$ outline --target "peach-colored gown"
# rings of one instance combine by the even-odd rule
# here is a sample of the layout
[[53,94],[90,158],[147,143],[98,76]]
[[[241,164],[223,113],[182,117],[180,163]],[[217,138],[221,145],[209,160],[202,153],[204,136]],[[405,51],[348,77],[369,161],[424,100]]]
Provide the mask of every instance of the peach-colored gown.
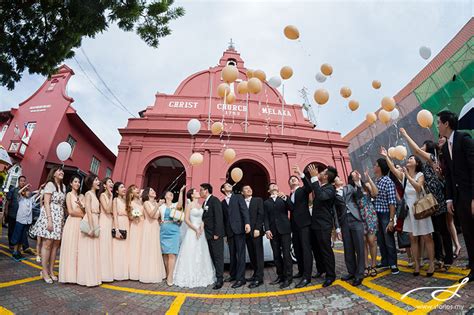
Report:
[[[160,241],[160,227],[158,221],[160,214],[158,210],[152,218],[144,207],[144,213],[145,219],[143,225],[143,239],[141,249],[139,276],[139,281],[145,283],[157,283],[162,281],[166,276],[166,272],[163,260]],[[154,207],[148,200],[145,204],[150,203],[152,210]]]
[[132,209],[138,209],[141,213],[141,217],[131,220],[130,227],[130,235],[129,264],[129,274],[130,280],[139,280],[140,256],[142,243],[144,218],[143,214],[144,210],[142,205],[138,205],[137,203],[132,203]]
[[[101,273],[99,247],[99,238],[95,236],[91,237],[81,232],[79,237],[78,250],[78,254],[77,283],[88,287],[101,285]],[[91,204],[92,220],[95,228],[99,223],[100,206],[99,201],[93,193],[89,191],[85,194],[87,199],[87,194],[91,194]],[[88,220],[87,213],[86,213],[83,219]]]
[[[80,228],[81,217],[74,217],[69,215],[64,226],[61,241],[59,271],[59,282],[64,283],[77,283],[77,272],[78,250],[79,237],[81,233]],[[82,211],[74,199],[71,204],[75,211]],[[84,204],[83,196],[81,194],[79,197],[82,203]],[[71,192],[65,197],[68,198]]]
[[[125,207],[125,203],[120,201],[120,199],[117,199],[117,207],[118,221],[117,225],[119,230],[127,230],[127,236],[126,240],[114,238],[112,243],[113,247],[113,268],[114,280],[129,280],[129,252],[130,230],[130,224],[128,216]],[[120,231],[116,231],[117,235]]]
[[[113,267],[112,233],[111,235],[113,223],[113,214],[111,213],[109,214],[101,207],[100,211],[99,224],[101,232],[99,237],[100,251],[101,273],[101,278],[103,282],[110,282],[114,280]],[[110,197],[105,194],[104,195],[106,199],[107,204],[112,197]]]

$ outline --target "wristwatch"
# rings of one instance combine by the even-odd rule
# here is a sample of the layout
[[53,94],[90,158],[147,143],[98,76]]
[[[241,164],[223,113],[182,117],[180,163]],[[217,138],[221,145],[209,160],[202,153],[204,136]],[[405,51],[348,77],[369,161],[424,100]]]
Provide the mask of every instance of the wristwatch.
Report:
[[394,219],[392,218],[391,217],[389,221],[391,222],[394,222]]

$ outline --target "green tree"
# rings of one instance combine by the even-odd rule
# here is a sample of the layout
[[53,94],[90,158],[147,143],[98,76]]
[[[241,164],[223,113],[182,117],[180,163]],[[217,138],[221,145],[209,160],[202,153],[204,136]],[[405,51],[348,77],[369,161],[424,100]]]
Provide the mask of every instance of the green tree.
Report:
[[184,9],[180,7],[172,7],[174,0],[149,1],[139,0],[45,0],[38,1],[17,0],[0,0],[0,20],[3,27],[0,33],[0,84],[11,90],[15,88],[15,83],[21,79],[23,73],[27,68],[30,73],[50,75],[61,62],[74,56],[74,48],[79,47],[84,36],[93,38],[98,33],[108,29],[110,23],[116,23],[123,31],[134,31],[149,45],[156,48],[159,44],[159,39],[172,33],[167,23],[184,15]]

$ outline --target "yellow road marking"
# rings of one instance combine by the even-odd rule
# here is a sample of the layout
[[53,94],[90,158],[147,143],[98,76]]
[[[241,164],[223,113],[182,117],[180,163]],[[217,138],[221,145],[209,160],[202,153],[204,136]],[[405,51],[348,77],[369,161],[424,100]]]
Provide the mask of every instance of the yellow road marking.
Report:
[[183,303],[185,302],[186,296],[184,295],[178,295],[174,300],[166,313],[166,315],[173,315],[178,314],[181,308]]
[[18,280],[11,281],[5,282],[0,283],[0,288],[2,288],[16,285],[31,282],[36,281],[42,279],[40,276],[34,276],[36,277],[31,277]]
[[[38,265],[32,263],[26,260],[22,260],[21,262],[27,265],[40,270],[42,269],[42,267]],[[1,253],[7,256],[11,257],[13,256],[9,253],[2,250],[0,250],[0,254]]]
[[415,307],[415,308],[425,303],[423,302],[418,300],[410,297],[408,296],[403,299],[404,300],[401,299],[402,295],[398,292],[392,290],[383,286],[373,283],[370,281],[363,281],[363,285],[374,290],[408,305]]
[[14,313],[7,309],[1,306],[0,307],[0,314],[5,315],[13,315]]

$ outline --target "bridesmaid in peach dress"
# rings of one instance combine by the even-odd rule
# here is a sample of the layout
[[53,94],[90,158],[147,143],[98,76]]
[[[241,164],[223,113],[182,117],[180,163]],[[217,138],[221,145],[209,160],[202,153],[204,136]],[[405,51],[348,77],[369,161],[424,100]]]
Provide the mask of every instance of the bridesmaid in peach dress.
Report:
[[101,232],[99,237],[101,269],[101,277],[103,282],[111,282],[114,280],[113,271],[112,235],[113,219],[113,209],[112,204],[113,200],[112,195],[112,190],[114,185],[113,180],[107,177],[102,181],[100,193],[99,192],[100,209],[99,224]]
[[60,253],[59,272],[59,282],[64,283],[77,283],[77,272],[78,250],[78,244],[80,233],[80,223],[84,215],[84,196],[79,192],[81,184],[81,178],[77,175],[73,175],[70,181],[71,191],[66,196],[66,202],[67,210],[69,215],[64,226],[63,230]]
[[144,216],[143,211],[143,206],[140,199],[140,191],[138,187],[132,184],[127,191],[126,201],[127,211],[130,216],[130,232],[129,255],[129,274],[130,280],[139,280],[140,255],[142,243],[143,230]]
[[101,285],[101,273],[99,249],[99,238],[94,231],[99,228],[100,203],[97,197],[98,190],[100,189],[100,181],[96,175],[89,175],[85,181],[85,186],[88,190],[85,195],[85,214],[84,218],[88,223],[91,230],[88,234],[81,232],[79,237],[78,254],[77,283],[89,287]]
[[156,202],[156,192],[150,187],[143,189],[142,198],[144,209],[144,213],[145,219],[143,225],[143,240],[141,246],[141,252],[139,274],[139,281],[145,283],[157,283],[162,281],[166,276],[166,272],[161,251],[160,236],[160,227],[158,221],[160,215],[159,208],[164,201]]
[[115,182],[113,189],[113,212],[114,222],[113,220],[114,227],[112,232],[115,236],[112,243],[113,255],[113,270],[114,280],[129,280],[129,230],[130,228],[129,215],[126,208],[125,195],[126,197],[126,189],[123,183],[119,182]]

